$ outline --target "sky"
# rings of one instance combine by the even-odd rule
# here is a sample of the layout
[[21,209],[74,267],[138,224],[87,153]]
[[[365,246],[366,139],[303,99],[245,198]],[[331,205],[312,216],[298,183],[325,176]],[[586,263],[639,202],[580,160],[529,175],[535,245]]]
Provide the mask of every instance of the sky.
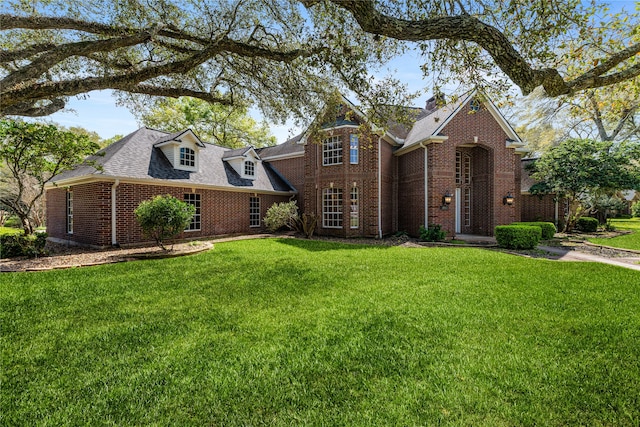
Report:
[[[47,117],[46,119],[66,127],[78,126],[97,133],[104,139],[110,138],[116,135],[126,135],[138,129],[140,125],[126,107],[116,106],[116,102],[110,91],[94,91],[79,97],[72,97],[69,101],[66,109]],[[427,98],[431,96],[431,91],[425,87],[429,84],[420,69],[421,60],[416,52],[410,52],[395,59],[381,68],[379,75],[391,73],[395,78],[407,84],[409,92],[422,91],[422,95],[414,101],[414,106],[424,106]],[[269,125],[279,144],[301,131],[294,128],[292,122],[284,125]],[[635,1],[623,0],[608,0],[612,10],[624,8],[631,11],[635,8]],[[262,120],[259,111],[251,110],[251,115],[258,120]]]

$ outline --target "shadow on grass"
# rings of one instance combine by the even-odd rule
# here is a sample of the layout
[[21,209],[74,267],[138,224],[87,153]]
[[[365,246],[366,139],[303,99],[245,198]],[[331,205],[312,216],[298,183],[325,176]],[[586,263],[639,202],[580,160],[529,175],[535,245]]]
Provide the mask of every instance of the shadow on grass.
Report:
[[346,243],[327,240],[317,240],[295,239],[277,239],[278,242],[287,245],[312,252],[322,252],[336,250],[359,250],[364,248],[377,249],[388,249],[390,246],[368,244],[365,242],[360,242],[354,239],[353,243]]

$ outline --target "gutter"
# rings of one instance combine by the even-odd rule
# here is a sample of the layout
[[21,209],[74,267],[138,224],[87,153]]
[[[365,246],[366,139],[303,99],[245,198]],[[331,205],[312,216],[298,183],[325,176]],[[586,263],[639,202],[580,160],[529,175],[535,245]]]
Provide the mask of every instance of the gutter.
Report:
[[116,214],[117,216],[116,201],[116,190],[119,185],[119,179],[116,179],[113,184],[111,188],[111,242],[112,246],[116,246],[118,244],[116,235],[117,231],[117,221]]
[[424,227],[428,229],[428,216],[429,200],[428,195],[429,197],[428,184],[428,150],[426,145],[422,142],[419,143],[420,147],[424,148],[424,211],[425,209],[424,216]]

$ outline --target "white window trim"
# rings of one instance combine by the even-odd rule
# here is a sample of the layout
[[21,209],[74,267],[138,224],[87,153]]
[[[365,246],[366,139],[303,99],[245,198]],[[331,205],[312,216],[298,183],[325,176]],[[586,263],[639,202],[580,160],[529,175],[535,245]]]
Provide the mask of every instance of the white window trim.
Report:
[[[357,187],[352,187],[350,194],[350,200],[349,221],[350,229],[360,229],[360,214],[359,191]],[[352,225],[352,219],[357,219],[357,226]]]
[[[250,228],[257,228],[261,227],[262,221],[261,217],[260,204],[260,198],[258,197],[250,197],[249,204],[249,224]],[[256,213],[252,210],[257,207],[257,215],[258,224],[252,224],[253,218],[254,220],[253,215],[255,215]],[[256,201],[258,206],[254,206],[253,202]]]
[[67,190],[65,197],[65,202],[66,224],[66,234],[73,234],[73,227],[74,223],[73,219],[73,193],[71,190]]
[[[349,160],[350,164],[355,164],[353,165],[359,164],[359,139],[358,135],[354,134],[350,134],[349,145]],[[355,151],[355,162],[353,161],[352,160],[352,151]],[[355,144],[354,146],[354,142],[355,140]]]
[[[342,137],[338,135],[339,136],[331,136],[324,139],[322,143],[322,166],[328,166],[341,165],[343,162],[343,146]],[[334,147],[339,143],[339,148],[327,148],[329,144],[336,144]],[[326,162],[330,159],[337,159],[338,161],[334,163],[330,163]],[[339,156],[335,154],[340,153]]]
[[[343,191],[339,188],[324,188],[322,195],[322,227],[328,229],[342,229],[344,224],[343,211]],[[340,196],[336,202],[335,211],[328,211],[327,208],[335,206],[327,206],[328,197],[334,196],[332,195]],[[326,216],[336,214],[338,219],[330,219]],[[340,225],[327,225],[333,222],[338,222],[339,221]]]
[[[183,231],[186,232],[196,232],[201,230],[202,222],[201,224],[202,217],[201,213],[202,201],[200,193],[185,193],[183,199],[184,202],[194,205],[196,207],[196,211],[193,216],[192,220]],[[192,223],[196,222],[200,226],[197,228],[190,228]],[[198,206],[190,200],[192,195],[195,196],[193,202],[198,202]]]
[[[245,177],[255,178],[256,164],[257,163],[252,160],[245,160],[243,166],[243,170]],[[247,173],[247,168],[250,163],[250,167],[251,169],[251,173]]]

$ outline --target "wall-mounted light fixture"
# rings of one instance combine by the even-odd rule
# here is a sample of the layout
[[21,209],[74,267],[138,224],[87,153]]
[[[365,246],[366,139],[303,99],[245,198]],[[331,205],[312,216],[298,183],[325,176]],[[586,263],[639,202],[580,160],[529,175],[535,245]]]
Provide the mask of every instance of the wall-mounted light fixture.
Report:
[[447,206],[451,204],[452,200],[452,194],[448,191],[446,191],[442,199],[442,204],[443,206]]
[[503,199],[503,204],[505,205],[512,206],[514,203],[514,196],[510,193],[512,192],[508,192],[506,196]]

